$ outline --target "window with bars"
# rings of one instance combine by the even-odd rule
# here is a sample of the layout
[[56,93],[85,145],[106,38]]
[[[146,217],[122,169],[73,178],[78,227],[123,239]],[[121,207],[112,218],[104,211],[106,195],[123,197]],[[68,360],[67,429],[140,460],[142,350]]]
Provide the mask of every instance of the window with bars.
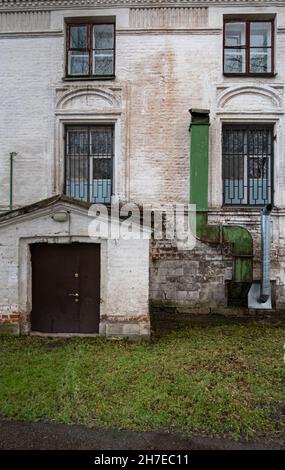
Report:
[[81,77],[103,78],[115,76],[115,23],[89,23],[87,24],[68,24],[67,27],[67,77]]
[[274,20],[236,20],[230,19],[224,21],[224,73],[231,75],[266,75],[274,73]]
[[272,199],[273,187],[273,126],[231,126],[227,125],[223,127],[222,151],[223,165],[223,203],[227,206],[238,206],[242,205],[253,206],[262,206],[269,203],[273,203]]
[[66,128],[65,163],[65,195],[91,203],[111,203],[113,179],[114,137],[114,130],[112,126],[71,126]]

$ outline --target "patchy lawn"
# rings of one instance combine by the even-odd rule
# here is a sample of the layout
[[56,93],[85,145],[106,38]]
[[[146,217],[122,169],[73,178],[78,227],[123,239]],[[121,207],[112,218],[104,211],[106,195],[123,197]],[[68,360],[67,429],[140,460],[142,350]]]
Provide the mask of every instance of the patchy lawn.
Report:
[[102,338],[53,339],[29,337],[14,338],[2,337],[0,341],[0,416],[29,421],[41,420],[145,431],[160,429],[229,437],[234,438],[263,438],[285,441],[285,401],[284,386],[285,368],[283,359],[285,336],[285,323],[268,324],[264,323],[241,324],[219,322],[215,324],[194,324],[154,338],[150,343],[106,340]]

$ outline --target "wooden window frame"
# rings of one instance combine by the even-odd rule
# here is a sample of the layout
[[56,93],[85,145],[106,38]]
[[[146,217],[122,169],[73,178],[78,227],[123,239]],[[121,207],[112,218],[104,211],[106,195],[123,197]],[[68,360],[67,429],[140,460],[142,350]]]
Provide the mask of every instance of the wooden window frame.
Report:
[[[76,80],[103,80],[115,78],[115,70],[116,48],[116,29],[114,21],[98,21],[86,22],[81,22],[66,23],[66,48],[65,46],[66,55],[65,79]],[[113,48],[107,50],[112,50],[113,54],[113,69],[111,74],[97,75],[93,75],[93,54],[96,49],[93,44],[94,40],[94,36],[93,32],[96,25],[113,25]],[[69,51],[77,51],[88,52],[89,60],[89,71],[88,75],[73,75],[69,74]],[[73,48],[70,47],[70,27],[78,27],[82,26],[87,27],[87,48],[83,49]]]
[[[275,65],[274,55],[275,53],[275,37],[274,18],[269,18],[247,19],[243,18],[225,19],[224,17],[223,34],[223,75],[227,76],[231,76],[238,77],[236,76],[247,77],[271,77],[276,76],[274,67]],[[271,50],[271,72],[262,72],[258,73],[250,72],[250,28],[251,23],[265,23],[271,23],[271,46],[266,48]],[[246,41],[245,46],[238,46],[234,48],[239,49],[245,49],[245,72],[240,72],[236,73],[232,72],[225,72],[225,50],[230,49],[234,47],[225,45],[226,41],[225,26],[229,23],[245,23],[245,39]]]

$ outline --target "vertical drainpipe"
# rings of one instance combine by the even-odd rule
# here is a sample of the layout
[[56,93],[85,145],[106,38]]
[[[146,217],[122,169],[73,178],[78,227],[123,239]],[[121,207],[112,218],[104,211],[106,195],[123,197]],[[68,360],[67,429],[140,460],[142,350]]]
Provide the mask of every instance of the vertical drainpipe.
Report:
[[233,277],[228,286],[228,300],[237,305],[241,298],[244,303],[247,298],[247,294],[252,282],[253,272],[253,243],[251,234],[244,227],[224,225],[208,225],[208,169],[209,139],[209,127],[210,123],[208,110],[204,110],[190,109],[191,123],[190,127],[191,135],[190,158],[190,204],[196,204],[196,236],[199,240],[210,244],[221,245],[227,242],[231,244],[233,260]]
[[11,152],[10,155],[10,183],[9,200],[9,209],[12,210],[13,208],[13,168],[13,158],[18,154],[15,152]]
[[273,205],[269,204],[265,206],[261,212],[261,250],[262,254],[261,265],[262,268],[261,273],[261,281],[260,300],[259,298],[260,303],[264,303],[268,300],[271,295],[270,272],[270,215]]

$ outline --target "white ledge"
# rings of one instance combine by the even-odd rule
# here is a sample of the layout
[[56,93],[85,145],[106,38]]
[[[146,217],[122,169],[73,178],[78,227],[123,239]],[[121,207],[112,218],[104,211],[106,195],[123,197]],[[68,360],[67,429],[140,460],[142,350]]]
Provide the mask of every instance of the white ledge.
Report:
[[178,34],[187,35],[218,35],[222,34],[222,29],[218,28],[205,28],[201,27],[201,28],[197,27],[189,28],[177,28],[173,27],[161,28],[153,28],[142,28],[118,29],[116,32],[117,35],[142,35],[146,34],[161,35],[165,34],[180,35]]
[[93,9],[97,7],[103,8],[122,7],[120,8],[141,7],[166,8],[175,6],[176,7],[202,7],[223,6],[227,7],[238,6],[248,7],[257,6],[285,6],[285,0],[0,0],[0,11],[18,11],[47,10],[80,9],[83,7],[86,9]]
[[39,31],[11,32],[0,32],[0,39],[21,38],[29,38],[34,37],[38,38],[39,37],[62,37],[64,34],[62,30],[53,30],[55,31],[50,30],[47,30],[43,31]]

